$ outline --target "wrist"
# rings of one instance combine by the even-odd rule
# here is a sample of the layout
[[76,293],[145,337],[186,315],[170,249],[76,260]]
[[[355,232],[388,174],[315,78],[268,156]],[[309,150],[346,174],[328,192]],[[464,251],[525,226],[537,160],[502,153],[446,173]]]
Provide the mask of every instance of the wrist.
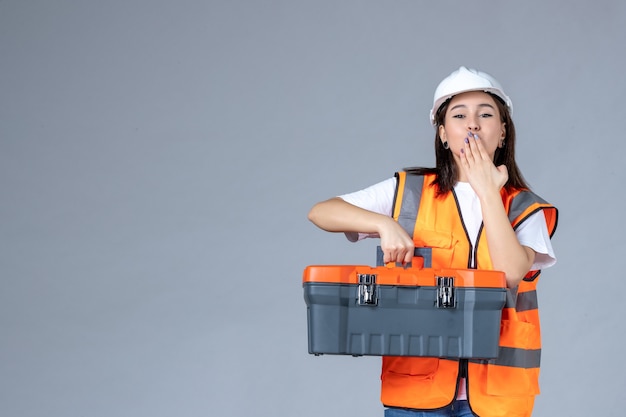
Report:
[[480,194],[477,194],[479,199],[481,203],[481,205],[487,205],[492,204],[497,202],[502,203],[502,198],[500,192],[500,190],[496,190],[495,189],[491,190],[487,190],[487,191]]

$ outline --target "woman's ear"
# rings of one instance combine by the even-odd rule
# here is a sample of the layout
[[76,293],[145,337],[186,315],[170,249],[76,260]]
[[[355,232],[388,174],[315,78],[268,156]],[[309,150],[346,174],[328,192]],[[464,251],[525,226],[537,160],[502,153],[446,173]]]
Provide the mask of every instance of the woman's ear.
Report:
[[438,133],[439,137],[442,142],[442,143],[447,141],[447,136],[445,131],[445,127],[443,125],[439,125],[438,128]]
[[505,144],[506,134],[505,123],[502,124],[502,128],[501,137],[498,146],[499,148],[503,148]]

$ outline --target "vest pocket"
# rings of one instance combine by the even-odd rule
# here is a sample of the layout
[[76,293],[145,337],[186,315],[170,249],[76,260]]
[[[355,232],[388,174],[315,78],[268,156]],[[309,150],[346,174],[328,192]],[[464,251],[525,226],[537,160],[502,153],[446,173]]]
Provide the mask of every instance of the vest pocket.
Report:
[[443,360],[436,358],[394,357],[383,357],[383,365],[381,393],[381,399],[383,404],[409,408],[426,409],[440,408],[450,404],[454,397],[459,366],[458,362]]
[[433,249],[432,254],[433,257],[432,262],[432,268],[446,268],[450,267],[454,253],[454,247],[452,234],[448,232],[444,232],[425,229],[418,224],[414,236],[414,242],[416,247],[427,247]]
[[533,369],[513,368],[496,365],[487,365],[487,376],[486,393],[489,395],[505,397],[521,397],[539,395],[538,372],[538,368]]
[[437,371],[439,367],[439,358],[422,358],[400,357],[383,357],[383,374],[388,372],[394,374],[427,379],[431,378]]

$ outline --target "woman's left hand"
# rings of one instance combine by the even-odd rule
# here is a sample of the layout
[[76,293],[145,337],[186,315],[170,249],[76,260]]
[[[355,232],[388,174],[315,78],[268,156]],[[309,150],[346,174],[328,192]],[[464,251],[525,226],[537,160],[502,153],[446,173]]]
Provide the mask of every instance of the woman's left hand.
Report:
[[487,193],[495,191],[499,192],[501,188],[505,185],[508,179],[508,171],[505,165],[496,166],[493,162],[493,154],[490,155],[482,141],[477,135],[472,137],[468,133],[464,148],[461,149],[460,158],[461,167],[468,181],[476,193],[480,197]]

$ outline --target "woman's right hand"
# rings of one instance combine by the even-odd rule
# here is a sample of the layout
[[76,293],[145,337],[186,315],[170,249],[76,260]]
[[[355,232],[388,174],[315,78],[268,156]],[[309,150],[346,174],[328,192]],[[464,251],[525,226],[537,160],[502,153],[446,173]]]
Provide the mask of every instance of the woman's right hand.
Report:
[[415,246],[413,241],[406,231],[392,218],[387,217],[388,221],[382,222],[379,229],[380,245],[384,255],[383,261],[386,264],[390,262],[400,263],[404,266],[413,260]]

